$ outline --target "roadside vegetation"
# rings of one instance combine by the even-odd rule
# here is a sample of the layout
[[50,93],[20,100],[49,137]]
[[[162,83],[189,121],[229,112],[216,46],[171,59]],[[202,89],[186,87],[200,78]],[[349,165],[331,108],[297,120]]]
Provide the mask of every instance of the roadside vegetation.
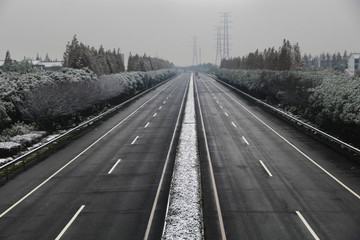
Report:
[[1,131],[15,123],[19,122],[23,122],[35,125],[42,130],[50,132],[70,125],[79,121],[86,116],[100,110],[108,104],[115,104],[153,86],[162,81],[167,79],[176,74],[175,70],[163,70],[148,72],[141,72],[123,73],[108,75],[97,77],[93,72],[88,69],[74,70],[76,69],[64,69],[60,72],[40,72],[24,74],[0,72],[0,129]]
[[174,68],[174,64],[170,63],[169,61],[157,58],[150,57],[145,54],[142,57],[137,54],[133,56],[130,54],[128,61],[128,72],[135,71],[151,71],[163,69],[170,69]]
[[[234,64],[242,58],[229,59],[222,62],[222,68],[215,70],[215,75],[221,80],[237,88],[288,112],[345,141],[359,148],[360,146],[360,77],[356,76],[351,78],[339,71],[333,69],[317,67],[310,67],[305,65],[299,49],[298,45],[292,46],[288,41],[284,40],[283,46],[273,55],[278,57],[264,58],[264,53],[251,54],[259,60],[251,60],[251,66],[258,66],[256,67],[228,67],[231,66],[242,66]],[[249,55],[241,60],[249,66]],[[272,66],[271,61],[266,63],[266,59],[273,59]],[[339,68],[339,65],[333,64]]]
[[[130,71],[125,73],[123,54],[118,50],[105,50],[102,46],[98,49],[86,45],[78,41],[75,34],[72,41],[66,45],[63,61],[64,67],[58,71],[46,71],[34,67],[28,58],[20,62],[12,60],[9,51],[6,52],[4,64],[0,70],[0,156],[10,156],[14,149],[19,150],[20,139],[32,143],[31,136],[48,134],[72,127],[89,117],[97,114],[132,97],[141,92],[154,86],[163,81],[172,77],[177,73],[172,64],[167,61],[161,59],[135,55],[129,57]],[[21,142],[21,148],[28,147],[28,143],[24,146]]]

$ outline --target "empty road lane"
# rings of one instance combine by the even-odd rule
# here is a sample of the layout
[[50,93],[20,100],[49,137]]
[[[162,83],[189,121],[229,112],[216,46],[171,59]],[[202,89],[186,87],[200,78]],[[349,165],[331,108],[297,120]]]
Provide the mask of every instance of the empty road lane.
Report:
[[99,123],[52,155],[13,179],[0,188],[0,239],[143,239],[146,233],[149,239],[158,239],[161,235],[167,200],[174,154],[185,95],[188,88],[190,74],[182,74],[133,102],[108,119]]
[[[218,211],[220,210],[227,239],[359,239],[360,235],[359,225],[360,221],[360,171],[352,168],[352,164],[336,152],[302,133],[292,126],[245,100],[224,86],[213,79],[204,75],[196,79],[196,87],[199,100],[197,112],[201,109],[208,146],[202,137],[200,141],[200,153],[202,165],[202,179],[204,199],[204,217],[205,235],[207,239],[221,239],[221,226],[219,222]],[[213,186],[211,184],[211,174],[206,154],[206,147],[208,147],[220,205],[218,210],[214,196]],[[203,130],[199,122],[198,129]]]
[[[292,126],[244,99],[210,77],[200,74],[194,81],[203,199],[204,231],[205,239],[359,239],[360,207],[360,171],[341,155],[301,132]],[[187,92],[189,88],[190,74],[181,74],[123,108],[111,117],[96,124],[43,161],[37,164],[0,187],[0,239],[161,239],[175,152]]]

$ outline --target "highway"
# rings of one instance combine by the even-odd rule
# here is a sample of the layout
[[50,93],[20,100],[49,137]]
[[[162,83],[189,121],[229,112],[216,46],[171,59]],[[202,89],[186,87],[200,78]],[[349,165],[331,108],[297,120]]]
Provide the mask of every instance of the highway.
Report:
[[182,74],[136,100],[111,117],[97,124],[43,161],[37,164],[0,187],[0,239],[145,239],[159,239],[162,232],[175,150],[183,112],[183,108],[191,74]]
[[[208,76],[202,74],[194,78],[195,100],[201,174],[204,234],[207,239],[360,239],[360,170],[343,156],[254,104],[244,99],[231,90]],[[0,186],[0,239],[160,239],[163,229],[173,165],[190,77],[190,73],[184,73],[169,81],[132,102],[112,116],[96,124],[42,161]]]
[[[204,201],[204,226],[206,239],[355,239],[360,239],[360,171],[350,162],[336,152],[311,138],[290,125],[258,107],[209,77],[201,75],[196,80],[197,103],[198,123],[200,138],[200,156],[202,164],[202,186]],[[214,176],[214,185],[211,181]]]

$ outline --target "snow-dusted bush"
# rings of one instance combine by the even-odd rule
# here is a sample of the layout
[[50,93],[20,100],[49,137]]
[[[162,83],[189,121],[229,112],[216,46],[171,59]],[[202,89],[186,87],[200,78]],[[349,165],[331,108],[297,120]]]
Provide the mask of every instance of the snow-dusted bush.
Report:
[[3,129],[7,127],[11,122],[11,120],[9,116],[7,115],[6,110],[2,102],[0,102],[0,129]]
[[341,74],[336,74],[324,71],[281,71],[259,70],[233,70],[219,69],[216,74],[218,78],[258,98],[265,100],[312,122],[319,127],[336,135],[360,147],[360,78],[348,78]]
[[[11,156],[15,154],[21,150],[21,144],[13,142],[0,142],[0,158],[3,158]],[[2,162],[6,162],[4,161],[0,161],[0,165]]]
[[176,74],[175,70],[162,70],[151,72],[136,72],[105,75],[98,78],[93,72],[88,69],[79,70],[71,69],[64,69],[60,72],[39,72],[25,74],[7,73],[0,72],[0,131],[6,126],[11,122],[23,121],[35,123],[45,130],[53,130],[58,126],[64,125],[82,115],[91,113],[94,106],[102,105],[115,98],[123,99],[132,96],[138,92],[150,87]]

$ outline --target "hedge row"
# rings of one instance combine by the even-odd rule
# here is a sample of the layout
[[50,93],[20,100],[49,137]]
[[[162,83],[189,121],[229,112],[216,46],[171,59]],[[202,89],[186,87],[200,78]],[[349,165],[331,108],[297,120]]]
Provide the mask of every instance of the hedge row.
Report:
[[317,127],[334,135],[352,144],[357,147],[360,147],[360,78],[349,78],[343,75],[322,71],[282,71],[260,70],[237,70],[217,69],[216,76],[221,80],[260,99],[264,100],[271,104],[279,107],[310,122]]
[[139,72],[123,73],[108,75],[104,75],[99,78],[88,69],[79,70],[71,69],[64,69],[60,72],[39,72],[26,74],[6,73],[0,71],[0,131],[14,123],[21,121],[29,123],[35,123],[41,130],[51,131],[68,125],[79,120],[83,117],[92,113],[98,108],[110,103],[117,103],[159,83],[175,75],[175,70],[163,70],[148,72]]

